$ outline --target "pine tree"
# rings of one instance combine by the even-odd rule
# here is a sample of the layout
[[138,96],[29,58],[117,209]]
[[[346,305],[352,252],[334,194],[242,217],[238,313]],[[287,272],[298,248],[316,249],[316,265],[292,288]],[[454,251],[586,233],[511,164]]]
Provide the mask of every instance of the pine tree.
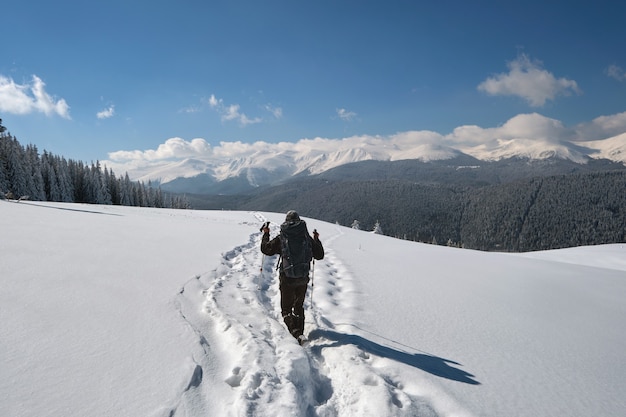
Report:
[[37,148],[35,145],[28,145],[26,148],[26,168],[27,170],[26,175],[30,177],[28,181],[30,188],[27,194],[30,199],[38,201],[45,201],[46,197],[43,177],[42,172],[41,162]]
[[2,125],[2,121],[0,118],[0,198],[3,198],[5,193],[8,192],[9,186],[6,170],[6,152],[7,144],[9,136],[5,134],[6,128]]
[[95,167],[93,164],[91,169],[92,173],[91,178],[93,182],[92,186],[94,190],[94,199],[93,203],[98,204],[103,204],[107,205],[111,204],[111,195],[109,191],[105,177],[99,161],[97,161]]
[[74,202],[74,190],[71,178],[69,164],[65,158],[55,156],[52,158],[53,162],[54,171],[56,174],[60,192],[60,202]]
[[26,158],[24,149],[20,145],[16,138],[10,138],[7,148],[6,163],[6,171],[9,188],[8,191],[16,198],[27,195],[30,188],[28,181],[28,176],[26,173],[25,164]]
[[44,184],[44,189],[47,201],[62,201],[61,190],[59,184],[59,180],[54,168],[54,158],[44,150],[41,159],[41,167]]
[[126,206],[133,206],[134,204],[133,196],[131,186],[131,182],[129,178],[128,173],[126,173],[123,179],[120,179],[120,204]]
[[111,204],[116,205],[120,205],[120,190],[119,183],[111,169],[107,170],[105,167],[104,174],[104,180],[106,184],[109,194],[111,198]]

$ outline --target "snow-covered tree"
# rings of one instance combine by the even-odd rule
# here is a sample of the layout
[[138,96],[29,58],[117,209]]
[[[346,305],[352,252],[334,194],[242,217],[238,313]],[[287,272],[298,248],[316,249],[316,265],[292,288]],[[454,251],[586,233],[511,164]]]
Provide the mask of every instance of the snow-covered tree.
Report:
[[360,225],[359,221],[355,219],[352,224],[351,227],[353,229],[360,230]]
[[9,141],[7,145],[6,164],[6,172],[10,190],[16,199],[23,195],[27,195],[30,189],[28,177],[26,173],[25,160],[26,160],[25,151],[19,144],[15,138],[9,138]]
[[74,191],[71,179],[69,166],[68,161],[64,158],[57,156],[53,156],[53,162],[54,170],[57,176],[61,197],[59,201],[64,202],[73,202]]
[[27,194],[31,200],[45,201],[46,197],[42,172],[41,162],[37,148],[35,145],[28,145],[26,148],[26,167],[27,171],[26,174],[30,179],[29,181],[30,189]]
[[9,185],[7,177],[5,159],[6,161],[6,150],[7,146],[8,136],[4,133],[6,129],[2,124],[2,120],[0,118],[0,193],[4,194],[4,193],[8,192]]
[[41,158],[41,166],[42,176],[44,183],[44,189],[46,196],[46,200],[51,201],[62,201],[62,197],[57,174],[54,167],[54,158],[47,152],[45,150]]

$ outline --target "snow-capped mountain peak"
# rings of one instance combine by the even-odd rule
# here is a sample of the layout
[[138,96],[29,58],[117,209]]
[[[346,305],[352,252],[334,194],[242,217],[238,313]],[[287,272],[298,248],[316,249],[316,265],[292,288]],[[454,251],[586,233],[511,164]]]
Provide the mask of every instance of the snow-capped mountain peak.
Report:
[[[626,164],[626,134],[618,128],[624,115],[620,114],[598,120],[588,125],[567,128],[559,121],[534,113],[517,115],[499,127],[485,128],[471,125],[458,127],[446,136],[430,131],[408,131],[386,136],[353,136],[340,139],[315,138],[289,142],[270,143],[261,141],[253,143],[222,142],[217,146],[211,146],[203,139],[193,139],[190,143],[178,138],[169,139],[155,151],[114,152],[110,154],[112,160],[103,162],[117,172],[127,172],[132,179],[166,184],[177,179],[189,179],[202,176],[215,183],[236,179],[240,185],[245,177],[249,186],[280,183],[295,175],[309,175],[318,174],[342,165],[369,160],[385,161],[414,160],[425,162],[450,159],[466,155],[486,162],[512,158],[523,158],[534,160],[557,158],[584,164],[591,158],[604,159]],[[612,131],[611,135],[601,136]]]
[[177,178],[190,178],[202,174],[211,172],[213,168],[209,162],[197,159],[186,158],[182,160],[169,162],[162,165],[157,165],[152,169],[149,168],[139,171],[140,175],[132,179],[134,179],[146,182],[149,180],[162,184],[167,183]]
[[526,158],[532,160],[542,160],[550,158],[556,158],[568,160],[578,163],[583,164],[587,162],[589,157],[584,148],[571,142],[562,142],[540,141],[525,139],[498,139],[495,146],[485,145],[466,150],[466,153],[478,159],[488,161],[495,161],[512,158]]
[[129,174],[136,179],[144,181],[150,180],[161,184],[165,184],[177,178],[190,178],[205,174],[211,177],[217,182],[244,176],[252,186],[276,183],[298,174],[318,174],[339,166],[351,163],[369,160],[392,161],[416,159],[425,162],[451,159],[465,154],[484,161],[495,161],[512,158],[526,158],[532,160],[541,160],[551,158],[569,160],[583,165],[591,158],[602,158],[626,164],[626,133],[607,139],[594,141],[578,142],[562,140],[542,140],[522,138],[496,138],[489,142],[476,145],[460,144],[455,147],[430,141],[425,143],[417,141],[391,141],[378,138],[361,138],[360,142],[353,140],[342,143],[334,149],[330,148],[327,141],[321,146],[303,146],[299,144],[291,149],[281,149],[277,152],[275,147],[267,146],[247,155],[231,158],[204,156],[168,162],[143,168],[134,172],[130,169]]
[[590,149],[589,155],[594,158],[602,158],[626,164],[626,133],[624,133],[604,140],[580,142],[579,145],[587,147]]

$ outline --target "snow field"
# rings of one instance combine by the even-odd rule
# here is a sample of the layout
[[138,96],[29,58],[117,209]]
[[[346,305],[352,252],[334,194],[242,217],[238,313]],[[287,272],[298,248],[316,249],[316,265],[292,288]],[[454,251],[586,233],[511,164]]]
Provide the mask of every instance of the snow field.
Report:
[[514,416],[525,417],[564,415],[575,417],[625,415],[626,406],[626,336],[622,330],[626,317],[626,270],[624,244],[524,254],[486,253],[405,242],[306,218],[310,231],[317,227],[326,252],[325,259],[315,262],[314,280],[307,295],[305,330],[311,341],[304,349],[288,333],[280,315],[278,280],[275,268],[278,257],[263,257],[259,249],[262,222],[269,219],[274,237],[285,214],[186,211],[69,204],[0,202],[0,416],[27,417],[58,415],[179,417],[212,416]]

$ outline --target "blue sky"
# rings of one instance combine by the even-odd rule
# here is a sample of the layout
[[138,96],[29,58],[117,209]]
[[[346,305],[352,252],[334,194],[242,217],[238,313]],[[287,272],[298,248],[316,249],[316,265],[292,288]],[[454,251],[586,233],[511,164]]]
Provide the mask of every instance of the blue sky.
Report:
[[626,113],[626,24],[626,6],[615,1],[574,2],[568,1],[339,1],[160,1],[20,1],[2,4],[0,32],[0,119],[23,144],[30,143],[59,155],[85,161],[106,160],[111,152],[156,149],[170,138],[203,139],[213,148],[223,142],[292,142],[315,137],[339,139],[357,135],[391,135],[399,132],[430,130],[446,135],[459,126],[476,125],[486,129],[499,126],[518,114],[537,113],[572,127],[603,117]]

